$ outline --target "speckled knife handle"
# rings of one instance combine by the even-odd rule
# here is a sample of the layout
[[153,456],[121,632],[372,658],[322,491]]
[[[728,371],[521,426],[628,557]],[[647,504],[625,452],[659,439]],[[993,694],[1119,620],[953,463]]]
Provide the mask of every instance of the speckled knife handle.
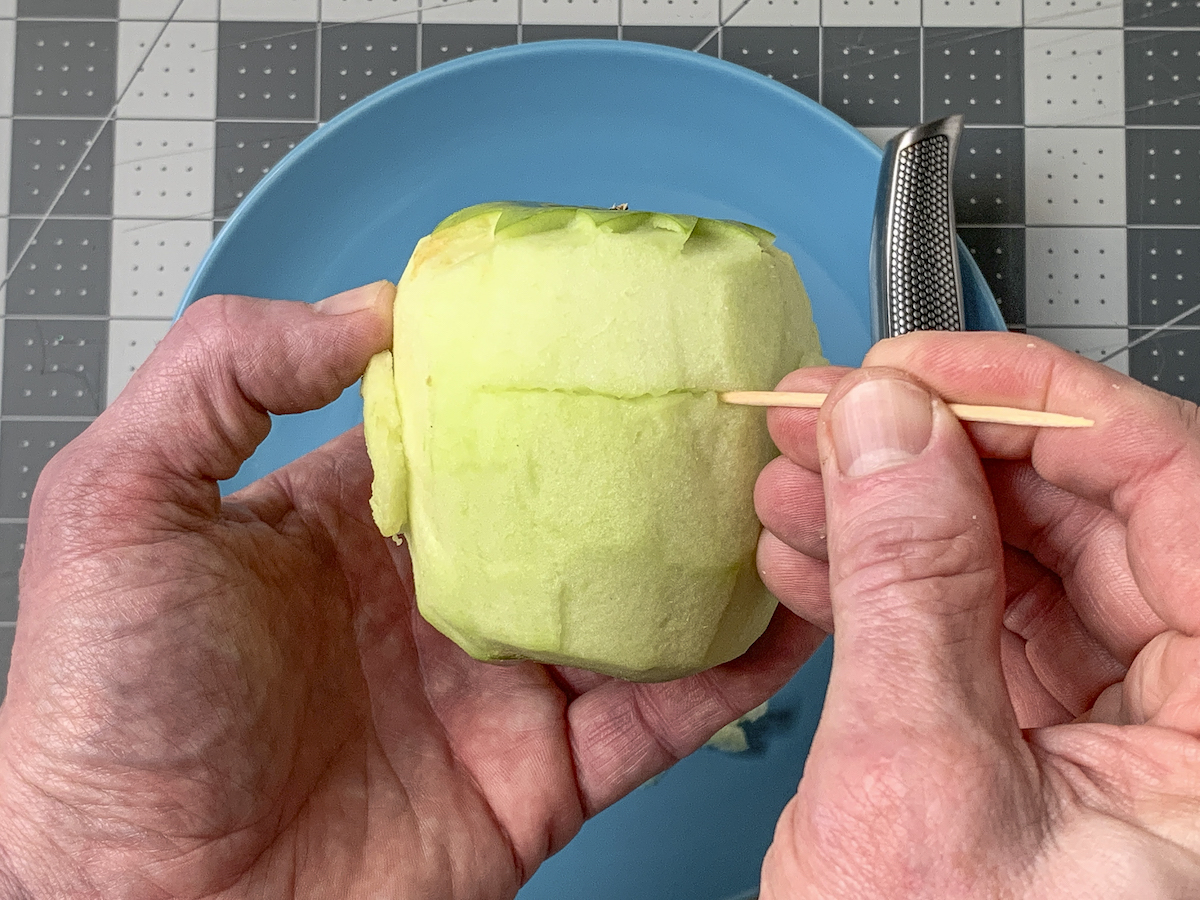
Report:
[[874,217],[871,245],[872,338],[877,340],[919,330],[962,330],[965,326],[963,291],[958,255],[952,189],[954,161],[963,121],[959,114],[913,128],[893,138],[885,148]]

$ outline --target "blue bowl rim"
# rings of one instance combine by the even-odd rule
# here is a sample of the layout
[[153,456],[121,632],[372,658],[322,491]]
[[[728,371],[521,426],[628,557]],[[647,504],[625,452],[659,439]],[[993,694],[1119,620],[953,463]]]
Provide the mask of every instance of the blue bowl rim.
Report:
[[844,120],[804,95],[742,66],[693,51],[634,41],[602,39],[570,39],[545,41],[494,48],[442,63],[403,78],[353,104],[306,137],[283,157],[251,190],[239,204],[209,247],[190,280],[175,314],[176,319],[198,298],[197,290],[227,242],[235,239],[241,220],[250,214],[259,196],[274,189],[275,183],[285,178],[300,160],[327,142],[341,138],[346,130],[376,107],[392,103],[397,96],[422,91],[439,82],[457,78],[460,73],[490,66],[515,58],[537,60],[549,58],[587,56],[609,58],[616,64],[624,57],[691,67],[696,71],[741,81],[748,89],[766,93],[793,105],[803,114],[817,116],[851,142],[882,161],[882,151],[864,135]]

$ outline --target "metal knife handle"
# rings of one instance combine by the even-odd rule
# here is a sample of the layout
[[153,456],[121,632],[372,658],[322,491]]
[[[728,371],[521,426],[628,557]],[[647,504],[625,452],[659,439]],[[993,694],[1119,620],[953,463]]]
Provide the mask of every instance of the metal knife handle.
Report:
[[965,326],[962,283],[959,263],[952,190],[954,163],[963,120],[960,114],[912,128],[892,139],[885,148],[873,225],[871,258],[872,324],[874,341],[918,330],[962,330]]

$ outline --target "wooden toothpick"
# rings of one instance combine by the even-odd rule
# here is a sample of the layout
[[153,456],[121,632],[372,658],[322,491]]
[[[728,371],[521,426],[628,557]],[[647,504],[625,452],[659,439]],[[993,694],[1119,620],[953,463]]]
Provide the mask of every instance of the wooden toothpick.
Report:
[[[1086,418],[1055,413],[1007,407],[949,403],[949,408],[959,419],[964,421],[1044,427],[1080,428],[1094,426],[1094,421]],[[719,400],[732,405],[765,407],[820,408],[828,394],[818,393],[769,391],[731,391],[719,393]]]

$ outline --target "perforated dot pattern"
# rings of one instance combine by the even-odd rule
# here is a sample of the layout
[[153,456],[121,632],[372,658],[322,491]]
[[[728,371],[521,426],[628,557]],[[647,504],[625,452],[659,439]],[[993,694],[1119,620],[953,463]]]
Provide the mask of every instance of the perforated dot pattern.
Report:
[[889,250],[889,302],[890,331],[893,336],[919,330],[960,330],[963,326],[959,305],[949,192],[946,188],[950,173],[950,143],[945,135],[934,135],[898,151],[896,182],[896,213],[892,223]]

